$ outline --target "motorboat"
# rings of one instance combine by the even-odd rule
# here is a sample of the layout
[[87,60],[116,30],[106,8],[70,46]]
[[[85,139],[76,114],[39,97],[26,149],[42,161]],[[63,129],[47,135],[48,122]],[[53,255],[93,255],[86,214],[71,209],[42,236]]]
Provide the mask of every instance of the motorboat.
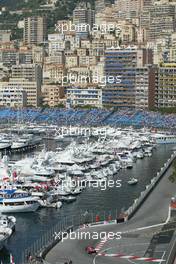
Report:
[[153,156],[152,155],[152,152],[150,148],[146,148],[144,151],[144,156],[149,157]]
[[0,215],[0,227],[9,228],[13,230],[15,229],[16,219],[14,216],[10,216]]
[[65,190],[63,187],[57,187],[55,188],[51,191],[49,193],[50,196],[58,196],[56,197],[61,196],[69,196],[67,195],[71,194],[66,191]]
[[134,178],[131,178],[128,182],[129,185],[136,185],[138,183],[138,179]]
[[42,207],[53,208],[57,208],[58,209],[62,207],[62,202],[60,201],[54,202],[50,202],[47,200],[39,200],[40,206]]
[[16,213],[33,212],[37,210],[39,208],[38,197],[34,197],[32,196],[28,193],[24,191],[20,191],[12,189],[13,190],[1,190],[0,193],[0,213]]
[[126,155],[122,154],[120,154],[119,156],[118,154],[119,160],[121,163],[122,167],[127,168],[132,168],[133,166],[133,160]]
[[34,174],[37,176],[41,176],[50,177],[54,175],[55,173],[56,172],[52,169],[42,167],[38,167],[37,169],[36,167]]
[[63,196],[59,197],[59,200],[67,203],[71,203],[75,201],[76,201],[76,197],[74,196],[70,196],[72,195],[68,196]]
[[82,189],[78,187],[76,188],[72,191],[71,192],[72,195],[77,195],[81,193],[82,191]]
[[144,154],[143,151],[140,151],[136,152],[136,157],[139,159],[143,159],[144,158]]

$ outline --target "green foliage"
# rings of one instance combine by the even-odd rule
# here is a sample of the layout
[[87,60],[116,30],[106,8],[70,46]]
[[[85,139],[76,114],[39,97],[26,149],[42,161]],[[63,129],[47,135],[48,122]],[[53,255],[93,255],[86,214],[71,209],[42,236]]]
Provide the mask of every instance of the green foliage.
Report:
[[[0,29],[11,29],[13,32],[13,39],[17,38],[22,38],[22,32],[18,30],[17,29],[17,25],[18,21],[24,19],[24,17],[35,15],[39,15],[41,16],[45,15],[47,18],[47,23],[48,33],[53,33],[55,29],[55,25],[58,19],[59,20],[60,20],[68,18],[72,13],[77,4],[81,0],[58,0],[56,7],[53,11],[49,10],[48,11],[40,9],[40,5],[46,3],[46,0],[27,0],[29,1],[21,0],[0,0],[0,5],[8,7],[9,10],[18,10],[23,9],[25,10],[22,15],[16,14],[10,14],[8,11],[3,13],[0,17]],[[84,0],[86,2],[90,2],[94,7],[94,1],[96,0]],[[28,9],[33,11],[32,12],[27,12]]]
[[31,9],[35,9],[39,7],[40,5],[45,3],[45,0],[27,0],[29,1],[22,0],[18,1],[20,0],[4,0],[0,1],[1,6],[6,6],[11,10],[15,10],[23,8]]

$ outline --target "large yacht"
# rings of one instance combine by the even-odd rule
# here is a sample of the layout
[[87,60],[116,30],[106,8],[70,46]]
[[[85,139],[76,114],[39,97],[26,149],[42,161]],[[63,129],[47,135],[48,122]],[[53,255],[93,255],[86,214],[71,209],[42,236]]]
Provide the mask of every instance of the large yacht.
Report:
[[30,195],[28,193],[15,190],[1,190],[0,193],[0,213],[11,213],[28,212],[32,212],[36,211],[39,207],[38,197],[33,197]]
[[8,138],[2,138],[0,141],[0,150],[7,149],[9,149],[11,146],[12,145],[12,141]]
[[11,148],[15,150],[16,149],[26,148],[27,147],[36,145],[40,143],[41,142],[41,138],[33,135],[27,135],[23,136],[14,141],[11,147]]
[[176,135],[169,134],[157,133],[152,135],[152,140],[153,138],[154,143],[159,144],[176,144]]

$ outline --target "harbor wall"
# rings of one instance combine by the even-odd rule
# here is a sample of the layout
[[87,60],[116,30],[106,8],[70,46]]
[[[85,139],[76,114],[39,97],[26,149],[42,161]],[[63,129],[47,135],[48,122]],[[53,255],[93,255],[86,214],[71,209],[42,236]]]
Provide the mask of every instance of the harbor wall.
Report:
[[135,199],[132,205],[126,210],[125,215],[126,215],[125,220],[127,221],[132,218],[137,211],[139,209],[150,194],[156,187],[157,185],[160,181],[166,172],[173,162],[176,157],[176,151],[173,152],[171,156],[161,169],[153,179],[151,179],[151,183],[148,185],[146,187],[144,191],[142,191],[139,197],[140,198]]

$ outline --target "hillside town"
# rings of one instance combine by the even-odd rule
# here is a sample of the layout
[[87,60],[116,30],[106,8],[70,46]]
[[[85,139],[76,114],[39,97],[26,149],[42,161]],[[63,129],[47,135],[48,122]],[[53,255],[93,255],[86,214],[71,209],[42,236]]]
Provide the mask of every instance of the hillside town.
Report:
[[161,0],[157,1],[151,0],[116,0],[113,4],[105,0],[96,0],[94,6],[90,3],[78,2],[70,16],[64,19],[55,21],[54,28],[48,30],[48,10],[54,10],[58,0],[48,0],[40,6],[40,10],[46,10],[46,15],[33,15],[32,11],[23,9],[11,10],[1,5],[0,17],[3,13],[16,14],[20,19],[20,14],[30,14],[17,22],[17,30],[22,30],[23,38],[12,39],[12,30],[7,28],[0,30],[0,106],[9,107],[90,107],[119,109],[124,108],[147,110],[176,107],[176,0]]

